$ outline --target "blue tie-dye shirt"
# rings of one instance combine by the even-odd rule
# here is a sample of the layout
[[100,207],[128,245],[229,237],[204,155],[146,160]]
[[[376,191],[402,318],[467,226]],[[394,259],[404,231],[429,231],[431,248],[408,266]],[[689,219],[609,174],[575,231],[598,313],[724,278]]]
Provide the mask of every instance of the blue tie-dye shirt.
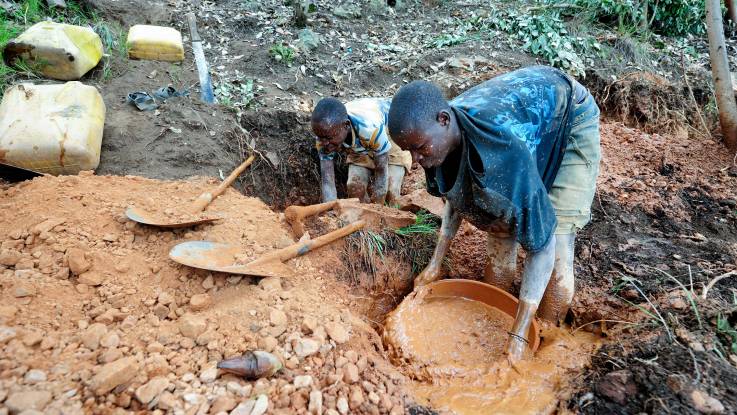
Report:
[[482,229],[489,228],[492,223],[500,221],[508,225],[512,233],[527,251],[536,252],[546,245],[556,225],[555,212],[547,194],[552,185],[563,157],[570,126],[572,103],[589,93],[564,73],[551,67],[536,66],[521,69],[491,79],[463,93],[450,102],[463,134],[462,147],[449,156],[441,167],[426,170],[428,190],[435,195],[443,195],[467,219]]

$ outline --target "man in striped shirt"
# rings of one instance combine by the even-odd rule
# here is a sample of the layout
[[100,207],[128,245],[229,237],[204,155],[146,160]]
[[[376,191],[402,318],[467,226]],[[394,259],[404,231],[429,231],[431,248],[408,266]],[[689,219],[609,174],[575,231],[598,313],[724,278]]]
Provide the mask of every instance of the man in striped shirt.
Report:
[[349,175],[347,183],[347,192],[349,197],[358,198],[363,202],[369,201],[368,193],[369,183],[373,172],[372,202],[382,204],[387,200],[394,200],[400,196],[402,182],[405,174],[411,167],[411,155],[392,143],[388,135],[387,116],[391,101],[386,98],[366,98],[354,100],[344,104],[334,98],[324,98],[318,102],[313,112],[311,122],[313,131],[317,137],[316,146],[320,158],[322,182],[322,201],[329,201],[337,198],[334,169],[334,158],[337,152],[343,150],[348,153]]

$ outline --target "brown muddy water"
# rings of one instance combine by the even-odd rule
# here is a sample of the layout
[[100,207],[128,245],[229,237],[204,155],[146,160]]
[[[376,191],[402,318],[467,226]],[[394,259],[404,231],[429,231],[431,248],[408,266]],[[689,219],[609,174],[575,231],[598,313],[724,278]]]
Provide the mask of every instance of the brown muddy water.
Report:
[[600,342],[598,336],[580,331],[572,334],[570,329],[544,324],[541,335],[543,339],[536,353],[529,352],[524,360],[512,367],[505,357],[505,347],[513,321],[512,316],[484,303],[462,297],[428,296],[421,291],[414,295],[410,295],[386,320],[384,340],[394,363],[414,381],[410,388],[418,402],[442,413],[471,414],[547,414],[555,411],[570,379],[587,364]]

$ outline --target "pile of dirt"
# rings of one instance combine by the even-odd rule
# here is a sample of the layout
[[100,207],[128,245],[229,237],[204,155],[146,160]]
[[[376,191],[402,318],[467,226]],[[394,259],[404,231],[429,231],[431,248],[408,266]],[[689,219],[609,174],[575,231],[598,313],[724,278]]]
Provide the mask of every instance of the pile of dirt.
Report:
[[[213,180],[163,182],[135,177],[82,176],[44,177],[1,189],[0,235],[4,235],[0,252],[0,402],[14,414],[30,408],[49,413],[84,413],[155,409],[193,413],[263,413],[250,408],[266,404],[270,413],[301,413],[310,410],[317,413],[403,413],[410,402],[403,388],[403,377],[384,358],[379,335],[358,315],[351,313],[353,300],[345,286],[334,279],[337,251],[329,246],[292,262],[296,277],[256,279],[205,272],[177,265],[166,257],[171,246],[185,240],[206,240],[230,243],[262,253],[294,242],[281,215],[272,211],[262,202],[228,190],[208,210],[221,213],[228,219],[190,229],[163,231],[141,226],[124,218],[125,207],[137,203],[166,210],[191,202],[205,186],[214,186]],[[249,382],[231,375],[221,376],[215,368],[216,361],[256,349],[270,351],[284,361],[286,368],[273,378]]]

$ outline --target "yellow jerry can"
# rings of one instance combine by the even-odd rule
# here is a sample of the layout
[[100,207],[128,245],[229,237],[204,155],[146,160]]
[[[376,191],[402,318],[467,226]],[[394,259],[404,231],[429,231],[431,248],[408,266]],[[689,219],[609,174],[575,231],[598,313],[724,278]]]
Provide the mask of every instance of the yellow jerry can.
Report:
[[82,170],[94,170],[99,164],[106,108],[101,95],[95,87],[72,81],[64,84],[44,85],[36,85],[28,83],[17,84],[8,88],[0,105],[0,162],[44,173],[57,174],[76,174]]
[[46,77],[61,80],[77,80],[98,64],[103,54],[103,46],[100,38],[91,28],[45,21],[32,26],[19,36],[7,44],[3,53],[7,62],[12,63],[21,60],[35,70]]
[[178,62],[184,60],[184,52],[181,33],[177,30],[169,27],[154,26],[146,25],[136,25],[130,28],[127,39],[128,52],[131,59],[154,60],[174,62]]

